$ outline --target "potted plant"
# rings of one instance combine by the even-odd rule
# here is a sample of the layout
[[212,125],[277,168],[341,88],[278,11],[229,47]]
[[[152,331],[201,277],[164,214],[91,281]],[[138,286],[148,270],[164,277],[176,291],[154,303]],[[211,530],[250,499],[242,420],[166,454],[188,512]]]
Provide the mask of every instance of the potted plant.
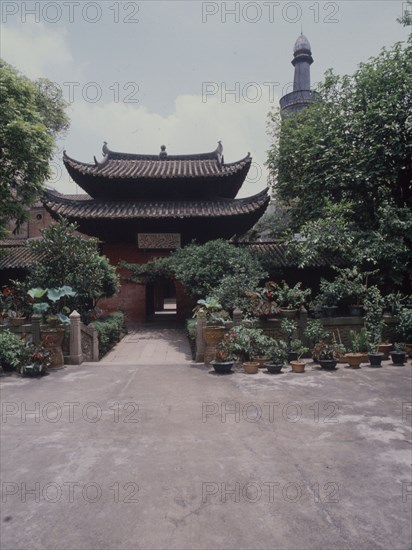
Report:
[[216,346],[223,338],[226,331],[225,322],[230,319],[229,314],[223,308],[218,299],[212,296],[205,299],[201,299],[197,301],[197,304],[193,311],[193,317],[204,317],[206,321],[206,325],[203,329],[203,335],[206,346]]
[[261,340],[263,333],[261,329],[242,326],[237,326],[230,330],[228,334],[228,339],[232,345],[232,353],[238,360],[242,361],[244,370],[249,374],[254,374],[258,372],[259,367],[259,363],[255,361],[252,361],[252,357],[259,353],[259,343]]
[[390,354],[392,361],[393,365],[398,366],[402,366],[405,364],[406,358],[407,353],[406,355],[405,347],[403,343],[395,343],[394,346],[394,351],[391,351]]
[[294,287],[290,287],[285,281],[283,281],[277,288],[277,295],[278,301],[282,315],[290,319],[295,318],[301,306],[305,304],[310,299],[311,289],[302,290],[300,281]]
[[[303,373],[305,370],[305,362],[301,359],[303,355],[309,351],[309,348],[303,346],[301,342],[298,340],[295,340],[295,350],[298,356],[296,360],[294,360],[290,361],[292,372],[299,373]],[[300,342],[299,346],[298,347],[297,342]]]
[[3,303],[2,307],[4,315],[8,316],[10,325],[15,326],[20,326],[26,323],[29,310],[29,304],[24,291],[23,283],[14,280],[11,285],[4,287],[2,293],[3,299]]
[[288,354],[288,361],[297,360],[298,355],[294,347],[300,347],[301,341],[293,338],[296,333],[297,329],[297,322],[291,319],[284,318],[281,322],[281,330],[285,338],[287,343]]
[[404,344],[405,350],[412,358],[412,308],[407,307],[403,307],[398,313],[396,317],[397,321],[397,326],[396,330],[397,336]]
[[366,330],[364,327],[358,333],[353,330],[349,330],[349,337],[348,352],[344,356],[345,360],[349,365],[350,368],[360,368],[361,363],[366,363],[368,360],[368,342]]
[[33,376],[42,375],[46,374],[47,370],[51,363],[50,359],[50,354],[44,346],[31,344],[27,349],[25,358],[21,365],[19,370],[21,375]]
[[264,320],[270,319],[277,315],[280,311],[280,308],[277,302],[276,293],[277,284],[272,281],[268,281],[263,288],[258,288],[255,290],[246,292],[246,311],[257,318]]
[[211,361],[211,363],[215,371],[219,374],[226,374],[232,371],[232,368],[235,361],[235,358],[233,354],[233,339],[228,332],[224,336],[223,340],[217,344],[215,359]]
[[314,302],[316,308],[322,309],[323,313],[325,317],[331,317],[335,316],[338,309],[338,303],[341,297],[340,289],[339,288],[334,281],[328,281],[324,279],[321,279],[320,286],[320,291],[316,298]]
[[338,274],[335,280],[335,283],[340,290],[341,299],[346,300],[351,316],[362,316],[363,302],[367,295],[368,287],[368,277],[376,271],[361,271],[356,267],[352,268],[335,268]]
[[324,341],[330,337],[330,333],[324,329],[323,325],[321,321],[317,319],[309,319],[306,327],[304,331],[304,336],[306,340],[309,344],[312,350],[312,356],[315,363],[318,359],[316,349],[316,344]]
[[370,365],[374,367],[380,367],[385,354],[378,349],[381,344],[384,322],[383,315],[384,301],[379,290],[376,286],[372,286],[367,290],[364,304],[365,312],[365,325],[368,341],[368,354]]
[[279,374],[284,366],[288,359],[288,354],[287,345],[285,341],[281,340],[273,340],[271,346],[267,348],[266,353],[267,357],[267,361],[264,365],[270,374]]
[[327,343],[323,343],[323,344],[319,351],[318,357],[318,361],[322,369],[327,370],[335,370],[338,360],[338,352],[336,346]]
[[70,324],[70,320],[68,316],[70,309],[67,305],[67,301],[72,297],[76,296],[76,292],[69,285],[56,288],[33,288],[28,291],[28,295],[34,300],[33,307],[33,313],[41,315],[47,315],[47,324],[41,328],[41,333],[42,343],[50,354],[50,367],[59,368],[63,366],[64,362],[62,347],[65,334],[65,327]]

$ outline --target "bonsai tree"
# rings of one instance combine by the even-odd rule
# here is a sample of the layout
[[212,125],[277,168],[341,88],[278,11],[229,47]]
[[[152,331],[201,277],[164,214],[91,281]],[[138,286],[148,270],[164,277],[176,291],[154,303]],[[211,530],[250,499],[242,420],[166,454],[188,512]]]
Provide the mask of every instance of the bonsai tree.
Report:
[[319,307],[337,307],[338,304],[341,298],[341,291],[339,287],[335,281],[329,281],[322,278],[320,284],[320,291],[317,296],[315,300],[315,304]]
[[302,290],[300,281],[294,287],[290,287],[285,281],[281,281],[283,282],[277,286],[276,292],[278,300],[279,306],[282,308],[293,310],[298,309],[310,299],[311,289]]
[[270,364],[279,365],[283,365],[287,362],[288,358],[288,351],[286,342],[283,340],[273,340],[272,344],[268,347],[266,351],[266,355]]
[[372,286],[366,292],[364,305],[365,311],[365,326],[368,342],[368,351],[371,353],[378,353],[378,348],[382,340],[382,333],[384,325],[383,314],[384,301],[380,292],[376,286]]
[[288,352],[292,351],[292,346],[293,336],[295,333],[297,329],[297,324],[294,320],[288,319],[282,319],[281,324],[281,330],[284,335],[285,335],[288,347]]
[[317,343],[326,339],[330,336],[330,333],[324,329],[323,324],[319,320],[309,319],[307,325],[304,331],[304,335],[307,340],[312,348]]

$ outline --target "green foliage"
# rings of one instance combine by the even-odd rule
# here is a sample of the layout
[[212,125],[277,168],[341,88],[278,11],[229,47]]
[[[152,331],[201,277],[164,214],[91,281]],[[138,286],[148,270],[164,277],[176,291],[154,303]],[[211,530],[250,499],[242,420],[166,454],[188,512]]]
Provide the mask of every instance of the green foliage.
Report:
[[353,353],[368,353],[368,339],[366,329],[362,328],[359,332],[353,330],[349,331],[349,339],[348,352]]
[[186,320],[185,324],[186,328],[186,332],[190,345],[192,353],[192,358],[195,359],[196,339],[196,320],[191,318]]
[[150,261],[144,264],[131,264],[127,262],[121,262],[119,266],[130,270],[132,274],[129,278],[130,280],[139,284],[147,284],[174,278],[174,273],[172,269],[170,257],[166,257],[162,258],[158,258]]
[[271,113],[269,123],[274,141],[267,160],[276,199],[290,208],[292,231],[299,236],[292,241],[300,256],[300,266],[313,265],[326,253],[339,256],[350,265],[356,265],[363,269],[372,269],[379,266],[381,282],[401,285],[411,268],[412,234],[412,93],[412,39],[405,44],[398,43],[389,49],[383,49],[379,55],[360,65],[354,75],[340,77],[329,71],[320,87],[322,100],[280,122],[279,114]]
[[397,336],[405,342],[408,343],[412,343],[412,308],[403,307],[396,317],[397,319]]
[[303,290],[301,287],[303,283],[299,282],[293,287],[290,287],[284,280],[275,288],[275,294],[277,298],[278,303],[281,307],[289,309],[298,309],[302,305],[308,301],[310,297],[311,291],[310,289]]
[[228,312],[224,310],[216,297],[208,297],[205,299],[199,299],[193,311],[193,317],[197,318],[200,316],[205,317],[207,326],[223,326],[226,321],[230,321],[230,316]]
[[119,340],[123,331],[124,321],[124,314],[121,312],[116,312],[100,318],[93,322],[98,334],[99,346],[99,355],[101,359]]
[[380,291],[376,286],[372,286],[367,291],[364,302],[365,316],[365,325],[369,347],[370,350],[377,351],[379,345],[382,341],[382,333],[384,325],[383,312],[384,301]]
[[273,364],[277,364],[277,365],[286,363],[288,359],[288,351],[286,342],[283,340],[272,340],[269,346],[265,351],[265,355],[268,359],[268,362]]
[[32,205],[41,194],[44,182],[50,176],[49,163],[53,155],[56,136],[67,128],[69,123],[65,110],[68,104],[62,99],[61,93],[57,93],[58,87],[46,79],[32,82],[2,60],[0,60],[0,118],[2,122],[0,128],[0,236],[4,233],[9,221],[15,219],[18,227],[26,218],[28,206]]
[[222,343],[218,345],[219,356],[221,357],[224,351],[227,357],[233,358],[244,361],[250,361],[252,357],[262,355],[271,344],[271,339],[263,334],[263,330],[256,328],[252,328],[241,325],[233,327],[224,337]]
[[322,322],[317,319],[309,319],[306,327],[304,331],[304,335],[311,345],[313,346],[317,343],[328,338],[331,335],[324,328]]
[[191,244],[172,253],[169,257],[157,259],[142,265],[123,263],[121,264],[132,272],[130,279],[138,283],[144,284],[166,278],[171,279],[176,278],[185,286],[189,294],[196,299],[202,298],[206,296],[216,296],[224,308],[230,310],[237,306],[242,308],[246,291],[258,286],[259,282],[267,276],[260,263],[257,256],[244,247],[230,244],[224,240],[214,240],[203,245]]
[[[244,295],[248,289],[257,287],[260,281],[266,276],[256,256],[249,250],[241,246],[234,246],[223,240],[214,240],[202,245],[191,244],[174,252],[170,258],[170,265],[176,278],[184,284],[190,294],[196,298],[213,295],[226,299],[224,306],[231,309],[238,304],[233,301]],[[227,290],[231,286],[231,304],[227,301]],[[221,292],[221,288],[226,289]]]
[[0,331],[0,365],[5,369],[14,369],[18,367],[25,356],[26,352],[26,348],[24,342],[19,337],[8,330]]
[[40,260],[30,268],[28,283],[31,287],[52,288],[58,288],[69,286],[77,293],[67,303],[71,309],[75,309],[84,316],[86,312],[94,307],[97,300],[102,297],[109,297],[116,293],[119,287],[119,278],[114,267],[110,265],[106,257],[99,255],[97,240],[91,239],[85,239],[75,233],[77,227],[62,218],[58,223],[52,224],[42,232],[42,240],[30,242],[29,247],[37,253]]
[[256,288],[255,290],[246,292],[244,303],[244,310],[251,316],[264,319],[279,313],[280,308],[277,302],[277,295],[276,291],[277,285],[274,281],[268,281],[263,288]]
[[76,292],[69,286],[65,285],[64,287],[45,289],[39,288],[35,288],[28,290],[28,295],[34,300],[42,300],[47,299],[48,301],[37,302],[33,303],[33,313],[42,315],[47,312],[51,311],[52,315],[56,317],[60,323],[69,324],[71,319],[67,316],[70,312],[70,309],[67,305],[67,300],[76,296]]

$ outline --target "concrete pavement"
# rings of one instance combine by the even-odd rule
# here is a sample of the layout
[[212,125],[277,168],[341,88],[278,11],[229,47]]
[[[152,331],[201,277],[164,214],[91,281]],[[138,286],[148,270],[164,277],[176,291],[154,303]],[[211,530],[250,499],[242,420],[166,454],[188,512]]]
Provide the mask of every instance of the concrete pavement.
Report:
[[404,367],[363,368],[355,372],[341,366],[333,374],[310,367],[305,374],[247,375],[241,372],[221,377],[188,360],[184,332],[170,333],[170,358],[179,352],[184,353],[177,363],[155,363],[156,353],[149,348],[164,350],[151,331],[124,342],[100,363],[71,366],[41,379],[2,378],[1,468],[2,496],[0,547],[4,550],[187,549],[258,549],[307,550],[311,549],[406,550],[412,547],[411,524],[412,483],[411,476],[411,361]]

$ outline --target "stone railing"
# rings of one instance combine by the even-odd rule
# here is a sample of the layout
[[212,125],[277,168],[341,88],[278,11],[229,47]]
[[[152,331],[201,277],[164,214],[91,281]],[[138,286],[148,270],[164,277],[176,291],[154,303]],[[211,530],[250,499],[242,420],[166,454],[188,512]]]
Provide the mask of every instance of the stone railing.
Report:
[[[62,347],[63,351],[65,364],[78,365],[85,361],[90,362],[95,362],[99,360],[99,349],[97,332],[93,324],[87,326],[80,322],[80,313],[74,311],[70,316],[70,326],[66,333]],[[41,323],[42,317],[39,315],[33,315],[28,323],[18,326],[0,324],[0,331],[7,330],[19,335],[27,341],[31,341],[35,344],[41,343],[41,333],[42,327]]]

